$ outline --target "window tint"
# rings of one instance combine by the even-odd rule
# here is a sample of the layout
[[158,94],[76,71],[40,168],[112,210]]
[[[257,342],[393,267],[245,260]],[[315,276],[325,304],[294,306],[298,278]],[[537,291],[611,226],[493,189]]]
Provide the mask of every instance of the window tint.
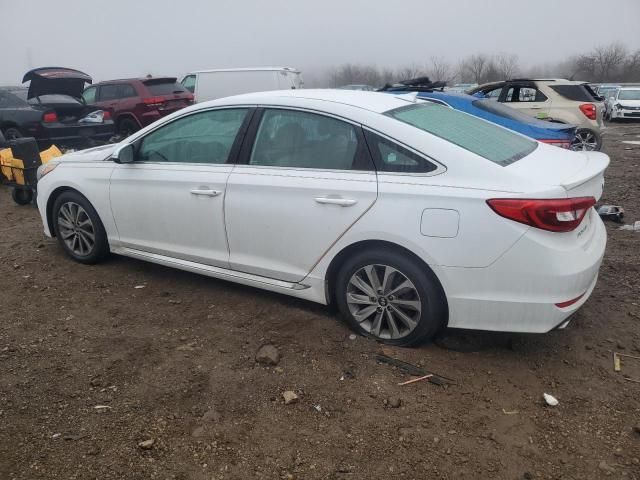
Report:
[[111,84],[105,85],[100,86],[100,93],[99,97],[101,101],[106,101],[118,99],[120,98],[120,93],[121,89],[119,84]]
[[365,131],[366,139],[374,160],[377,170],[383,172],[416,173],[427,173],[436,170],[437,166],[432,163],[401,146],[370,131]]
[[297,111],[269,109],[264,112],[257,134],[250,160],[251,165],[306,168],[335,169],[345,170],[358,167],[354,165],[359,152],[358,134],[355,127],[345,122],[321,115]]
[[399,108],[385,113],[387,115],[459,146],[486,159],[503,166],[513,163],[531,153],[537,146],[536,142],[491,123],[453,109],[430,103],[422,103]]
[[137,154],[136,159],[140,161],[161,162],[204,163],[221,164],[227,162],[236,137],[247,114],[247,109],[221,109],[193,114],[170,123],[149,134],[143,139]]
[[551,89],[555,91],[564,98],[575,101],[587,102],[591,102],[595,101],[594,96],[582,85],[549,85]]
[[145,86],[149,90],[150,94],[155,96],[164,95],[168,95],[176,93],[184,93],[187,91],[184,86],[174,80],[172,81],[148,81],[144,82]]
[[514,86],[508,88],[505,98],[505,102],[542,102],[547,100],[547,97],[540,91],[536,89],[531,87],[526,87]]
[[486,92],[484,92],[484,96],[489,99],[496,101],[497,101],[502,91],[502,87],[500,87]]
[[119,94],[121,98],[126,98],[138,96],[133,86],[129,84],[123,84],[121,85],[120,86],[120,90]]
[[184,78],[181,83],[182,83],[183,87],[192,93],[194,93],[196,80],[196,76],[194,75],[189,75]]
[[89,104],[93,104],[95,102],[96,98],[97,88],[95,87],[89,87],[84,91],[82,95],[85,101],[85,103]]

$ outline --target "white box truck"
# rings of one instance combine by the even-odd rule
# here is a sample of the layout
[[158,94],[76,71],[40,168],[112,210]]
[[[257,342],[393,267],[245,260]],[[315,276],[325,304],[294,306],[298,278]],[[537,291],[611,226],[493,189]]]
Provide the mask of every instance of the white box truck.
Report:
[[257,68],[215,69],[191,72],[184,77],[181,83],[188,90],[194,94],[195,102],[201,102],[234,95],[253,92],[303,88],[303,81],[301,72],[295,68],[285,67],[261,67]]

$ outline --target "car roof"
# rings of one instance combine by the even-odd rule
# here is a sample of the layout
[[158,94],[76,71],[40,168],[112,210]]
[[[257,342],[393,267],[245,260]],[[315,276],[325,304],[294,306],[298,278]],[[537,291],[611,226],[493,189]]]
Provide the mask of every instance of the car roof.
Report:
[[101,85],[117,83],[130,82],[144,82],[150,80],[156,81],[160,80],[173,81],[177,81],[177,77],[162,76],[153,77],[149,78],[145,77],[135,78],[127,78],[107,80],[98,82],[92,85]]
[[293,103],[302,103],[306,100],[324,101],[327,105],[327,112],[331,109],[330,104],[339,104],[354,107],[376,113],[382,113],[415,102],[415,94],[393,95],[386,93],[366,91],[337,89],[299,89],[295,90],[285,90],[251,93],[224,98],[198,104],[204,106],[236,105],[241,104],[251,105],[255,104],[270,105],[289,105]]
[[242,68],[234,68],[212,69],[195,70],[188,74],[204,73],[227,72],[238,72],[261,71],[286,71],[294,73],[301,73],[298,69],[291,67],[246,67]]
[[640,90],[640,86],[622,86],[624,87],[619,87],[620,90]]

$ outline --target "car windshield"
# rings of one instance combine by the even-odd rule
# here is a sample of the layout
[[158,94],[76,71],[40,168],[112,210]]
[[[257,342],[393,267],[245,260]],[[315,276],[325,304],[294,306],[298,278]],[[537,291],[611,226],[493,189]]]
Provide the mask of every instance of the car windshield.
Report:
[[510,165],[531,153],[537,148],[537,142],[491,123],[459,111],[433,103],[428,102],[405,106],[388,111],[386,115],[448,141],[499,165],[504,166]]
[[620,90],[618,96],[618,100],[640,100],[640,89],[635,89],[631,90]]
[[183,93],[187,93],[187,89],[181,84],[175,81],[168,81],[164,82],[160,81],[149,81],[144,84],[152,95],[168,95],[176,93],[178,94]]

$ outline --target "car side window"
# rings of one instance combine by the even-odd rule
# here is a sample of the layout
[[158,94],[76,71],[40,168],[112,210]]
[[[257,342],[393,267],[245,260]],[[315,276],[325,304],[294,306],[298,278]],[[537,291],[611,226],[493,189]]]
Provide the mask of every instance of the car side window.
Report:
[[541,91],[537,89],[532,87],[527,87],[513,86],[509,87],[505,96],[505,102],[543,102],[547,100],[547,98]]
[[365,137],[373,158],[376,168],[380,172],[417,173],[427,173],[437,169],[437,165],[399,145],[381,136],[369,131],[365,131]]
[[249,161],[251,165],[299,168],[310,168],[347,170],[358,167],[357,162],[360,152],[357,127],[343,121],[330,117],[313,113],[292,110],[276,109],[267,109],[263,114]]
[[83,98],[86,104],[91,104],[95,103],[96,99],[97,87],[90,87],[86,89],[85,89],[82,95]]
[[184,88],[188,90],[189,92],[194,93],[196,80],[196,76],[194,75],[188,75],[181,82]]
[[119,94],[120,98],[126,98],[134,97],[138,96],[133,86],[129,84],[123,84],[121,85],[120,86],[120,90]]
[[484,94],[485,97],[492,100],[497,101],[502,91],[502,87],[499,87],[489,91],[485,91]]
[[100,100],[103,101],[115,100],[120,98],[120,84],[110,84],[108,85],[102,85],[100,88]]
[[246,108],[237,108],[206,111],[192,114],[169,123],[150,133],[143,138],[136,155],[136,160],[148,162],[195,163],[224,164],[228,161],[232,147],[248,111]]

